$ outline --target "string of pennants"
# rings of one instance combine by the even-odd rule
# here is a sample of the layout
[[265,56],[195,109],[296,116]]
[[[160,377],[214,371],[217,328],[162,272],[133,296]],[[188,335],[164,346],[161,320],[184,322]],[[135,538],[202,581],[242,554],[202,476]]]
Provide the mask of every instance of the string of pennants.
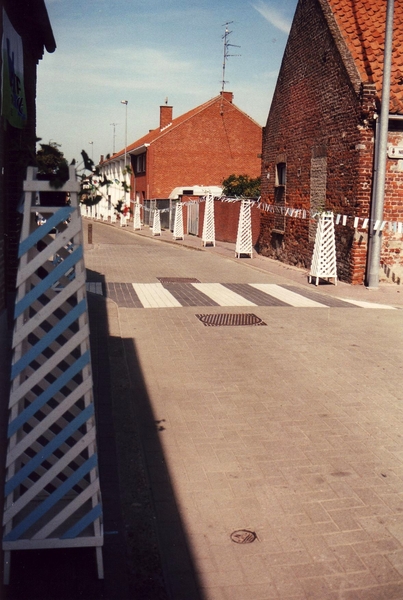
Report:
[[[387,227],[390,232],[403,234],[403,222],[376,220],[374,221],[368,218],[346,215],[335,213],[335,225],[339,225],[346,226],[348,222],[353,221],[353,225],[354,229],[366,229],[370,228],[374,231],[382,231]],[[316,219],[323,215],[321,211],[292,208],[293,207],[278,206],[261,202],[260,199],[249,199],[252,208],[295,218],[306,219]],[[231,203],[240,202],[243,198],[233,198],[222,196],[213,199],[223,202]],[[204,196],[197,200],[192,200],[181,203],[182,207],[205,202],[208,196]],[[151,212],[157,210],[161,213],[167,213],[172,209],[168,208],[158,209],[151,208],[140,204],[141,209]]]

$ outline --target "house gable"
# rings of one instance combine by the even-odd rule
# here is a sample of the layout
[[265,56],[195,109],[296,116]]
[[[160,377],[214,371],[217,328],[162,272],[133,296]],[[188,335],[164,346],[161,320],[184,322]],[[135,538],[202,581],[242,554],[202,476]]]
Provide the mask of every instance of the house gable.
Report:
[[[263,213],[259,248],[261,253],[301,267],[309,267],[313,249],[315,229],[308,219],[295,219],[284,217],[285,207],[319,210],[326,208],[345,215],[368,210],[372,159],[370,138],[374,135],[368,118],[375,108],[373,89],[364,89],[361,77],[334,19],[323,11],[324,0],[299,1],[284,55],[263,138],[262,171],[262,199],[275,206],[276,213]],[[340,279],[350,280],[351,254],[354,242],[354,231],[346,230],[337,247]],[[285,174],[285,180],[280,186],[279,173],[282,168]],[[366,167],[361,170],[359,165],[366,161]]]
[[[160,107],[160,126],[134,142],[127,147],[134,173],[132,180],[132,199],[167,198],[173,189],[178,186],[220,186],[223,180],[233,173],[241,173],[257,178],[260,173],[260,158],[262,135],[262,127],[232,103],[232,92],[225,92],[177,118],[172,119],[172,107],[167,105]],[[106,172],[114,172],[120,168],[124,155],[124,149],[101,163]],[[144,156],[146,168],[138,169],[139,156]]]

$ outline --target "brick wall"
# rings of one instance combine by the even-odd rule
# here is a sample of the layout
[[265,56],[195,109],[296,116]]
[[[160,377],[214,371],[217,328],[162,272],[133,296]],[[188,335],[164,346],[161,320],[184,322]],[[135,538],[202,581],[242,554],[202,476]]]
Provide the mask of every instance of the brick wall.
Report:
[[[238,227],[240,208],[241,202],[224,202],[215,198],[214,209],[215,237],[216,241],[221,241],[235,243],[237,238]],[[252,242],[254,246],[257,244],[260,231],[260,211],[256,208],[252,208],[251,213],[252,235]],[[205,207],[205,202],[199,202],[199,222],[198,237],[202,238]],[[184,205],[183,210],[184,234],[188,233],[187,228],[187,207]],[[199,198],[195,197],[196,196],[183,196],[181,200],[185,203]]]
[[[373,140],[372,117],[375,106],[373,87],[358,89],[354,87],[328,28],[317,0],[299,3],[285,53],[263,138],[262,171],[262,200],[271,204],[276,203],[276,163],[285,160],[287,167],[285,191],[285,206],[310,209],[314,183],[311,179],[312,160],[322,158],[326,169],[326,192],[323,207],[345,215],[368,216],[372,180]],[[261,223],[261,230],[258,247],[261,253],[295,265],[309,268],[313,252],[315,223],[290,217],[285,218],[284,231],[279,227],[273,214],[263,213]],[[350,218],[347,226],[336,226],[336,244],[339,279],[362,284],[365,269],[367,236],[365,231],[355,232]]]
[[[229,102],[218,97],[217,101],[175,128],[169,131],[149,147],[147,163],[149,189],[145,191],[147,197],[167,197],[176,186],[209,185],[220,185],[224,179],[233,173],[246,174],[254,178],[260,175],[260,159],[262,132],[261,127]],[[136,190],[146,182],[139,179],[136,183]]]

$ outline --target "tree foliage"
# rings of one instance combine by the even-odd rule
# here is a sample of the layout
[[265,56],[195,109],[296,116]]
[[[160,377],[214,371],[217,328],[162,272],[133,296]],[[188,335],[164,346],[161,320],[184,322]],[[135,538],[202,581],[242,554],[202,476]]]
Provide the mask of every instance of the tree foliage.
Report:
[[[130,188],[125,179],[119,182],[118,180],[112,181],[108,179],[105,175],[101,175],[100,166],[96,166],[93,161],[83,149],[81,153],[82,161],[82,166],[81,171],[78,176],[80,180],[80,187],[79,198],[80,202],[88,206],[93,206],[99,203],[102,198],[107,198],[108,192],[108,187],[114,183],[120,184],[123,192],[129,192]],[[37,152],[36,157],[36,162],[38,169],[38,175],[49,180],[51,187],[58,189],[62,187],[69,178],[69,165],[63,154],[60,150],[60,145],[54,142],[50,142],[47,144],[40,144],[40,148]],[[114,208],[119,213],[124,213],[124,200]],[[123,172],[124,177],[131,174],[131,168],[127,165]],[[74,158],[70,164],[75,166],[76,162]]]
[[59,149],[60,145],[54,142],[50,142],[47,144],[40,144],[40,148],[37,152],[36,157],[36,161],[38,169],[38,174],[44,178],[49,179],[51,186],[56,189],[62,187],[69,177],[69,165],[63,154]]
[[260,184],[261,182],[260,177],[252,178],[246,174],[242,175],[231,174],[228,178],[224,179],[222,183],[223,187],[223,195],[230,197],[239,197],[252,198],[260,196]]

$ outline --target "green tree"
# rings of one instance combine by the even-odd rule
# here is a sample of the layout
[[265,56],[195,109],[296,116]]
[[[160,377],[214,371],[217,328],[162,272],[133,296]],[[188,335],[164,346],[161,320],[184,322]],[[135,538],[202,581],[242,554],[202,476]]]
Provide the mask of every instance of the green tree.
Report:
[[223,195],[230,197],[241,197],[254,198],[260,196],[260,184],[261,182],[260,177],[252,178],[247,175],[238,175],[232,174],[222,182],[223,188]]
[[59,149],[60,145],[54,142],[50,142],[47,144],[40,144],[40,148],[37,152],[36,157],[36,162],[38,169],[38,174],[49,180],[52,187],[56,189],[62,187],[69,177],[69,165],[63,154]]

